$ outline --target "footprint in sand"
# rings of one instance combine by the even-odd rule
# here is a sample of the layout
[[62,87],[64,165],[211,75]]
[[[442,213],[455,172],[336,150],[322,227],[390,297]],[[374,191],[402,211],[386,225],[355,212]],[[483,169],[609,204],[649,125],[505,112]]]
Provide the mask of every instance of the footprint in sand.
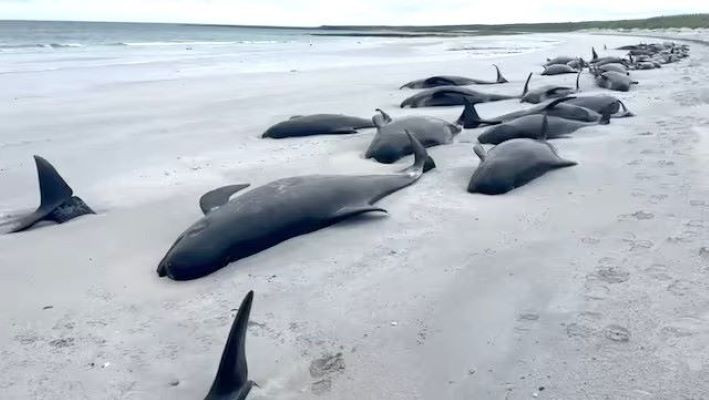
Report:
[[630,247],[629,251],[633,251],[645,249],[651,249],[654,245],[655,244],[651,241],[647,240],[640,240],[624,239],[622,240],[630,245]]
[[310,375],[314,380],[311,385],[311,391],[317,395],[321,395],[330,391],[332,387],[332,380],[335,375],[339,375],[344,373],[346,367],[342,353],[330,354],[325,353],[321,358],[312,361],[309,368]]
[[632,218],[638,220],[649,220],[654,218],[655,217],[653,213],[647,212],[641,210],[639,211],[634,212],[636,213],[628,214],[624,214],[619,216],[619,219],[625,219]]
[[662,264],[654,264],[644,270],[651,278],[661,281],[668,281],[674,279],[667,273],[668,269],[666,265]]
[[690,291],[692,291],[697,285],[693,282],[685,280],[676,280],[667,287],[667,290],[673,294],[680,297],[688,295]]
[[614,324],[607,326],[604,330],[604,336],[609,340],[615,342],[622,343],[629,342],[631,335],[629,330],[619,325]]
[[617,284],[625,282],[630,279],[630,272],[620,267],[612,267],[608,268],[603,268],[599,269],[596,273],[591,275],[591,279],[598,279],[604,282],[612,284]]

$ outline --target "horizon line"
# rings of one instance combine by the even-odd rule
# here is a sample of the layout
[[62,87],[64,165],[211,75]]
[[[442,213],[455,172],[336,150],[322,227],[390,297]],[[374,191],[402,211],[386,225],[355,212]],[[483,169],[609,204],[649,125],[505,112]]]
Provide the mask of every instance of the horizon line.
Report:
[[139,21],[110,21],[88,20],[70,20],[18,19],[0,19],[0,22],[43,22],[90,23],[156,24],[175,25],[200,26],[228,27],[239,28],[250,28],[255,29],[262,28],[281,29],[314,30],[332,28],[439,28],[473,26],[489,27],[502,26],[538,25],[594,23],[599,22],[610,22],[637,21],[648,20],[658,18],[669,18],[673,17],[705,15],[709,16],[709,13],[684,13],[678,14],[660,15],[642,18],[609,19],[549,22],[522,22],[491,24],[474,23],[454,24],[432,25],[383,25],[379,24],[375,25],[359,25],[337,24],[335,25],[323,24],[316,26],[292,26],[284,25],[244,24],[205,23],[193,22],[161,22]]

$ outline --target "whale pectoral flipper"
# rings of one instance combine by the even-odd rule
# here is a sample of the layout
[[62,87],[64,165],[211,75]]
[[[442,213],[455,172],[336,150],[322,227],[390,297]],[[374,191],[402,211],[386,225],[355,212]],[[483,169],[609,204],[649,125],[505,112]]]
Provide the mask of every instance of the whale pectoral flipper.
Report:
[[239,184],[237,185],[230,185],[218,188],[208,192],[201,197],[199,202],[201,210],[205,215],[207,214],[216,208],[220,207],[227,203],[232,195],[250,186],[250,184]]
[[389,213],[383,208],[370,205],[362,205],[360,206],[347,206],[342,208],[338,210],[331,216],[334,221],[340,221],[348,218],[366,213],[373,212],[378,212]]
[[253,298],[253,291],[250,291],[243,299],[231,328],[220,362],[216,377],[205,400],[218,399],[224,399],[228,394],[232,398],[240,400],[245,399],[253,384],[248,379],[248,369],[245,351],[245,341],[248,324]]

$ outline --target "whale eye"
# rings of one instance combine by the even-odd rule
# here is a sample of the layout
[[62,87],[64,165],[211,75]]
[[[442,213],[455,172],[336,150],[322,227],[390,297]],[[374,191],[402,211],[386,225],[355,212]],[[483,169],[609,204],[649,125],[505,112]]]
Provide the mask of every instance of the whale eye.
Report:
[[200,221],[200,222],[194,225],[190,228],[186,234],[186,236],[191,237],[196,236],[207,228],[208,224],[206,221]]

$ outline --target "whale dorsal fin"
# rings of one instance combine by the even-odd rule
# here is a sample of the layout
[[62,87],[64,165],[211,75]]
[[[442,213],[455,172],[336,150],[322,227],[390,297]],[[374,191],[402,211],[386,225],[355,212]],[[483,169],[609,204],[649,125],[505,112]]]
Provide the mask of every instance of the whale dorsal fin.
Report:
[[497,83],[508,83],[508,81],[502,74],[498,66],[494,64],[493,65],[496,70],[497,75],[496,82]]
[[228,395],[238,394],[236,399],[244,399],[250,390],[253,383],[248,380],[248,370],[245,349],[245,341],[247,329],[253,298],[253,291],[250,291],[243,299],[231,328],[221,359],[215,379],[205,400],[220,399],[224,399]]
[[[583,63],[582,65],[580,68],[576,78],[576,92],[579,92],[580,90],[580,77],[582,73],[583,69]],[[582,64],[583,62],[583,60],[581,60]]]
[[[528,93],[529,89],[529,84],[533,74],[534,73],[530,72],[525,83],[523,90],[522,96],[524,96]],[[546,71],[546,68],[545,69]]]
[[290,117],[289,120],[293,120],[296,119],[301,118],[304,116],[302,115],[294,115]]
[[35,155],[34,158],[36,166],[38,177],[40,193],[40,205],[33,213],[23,216],[14,222],[10,232],[19,232],[27,229],[42,220],[51,219],[51,213],[64,203],[71,199],[73,195],[73,191],[56,170],[48,161],[41,157]]
[[421,176],[423,173],[435,168],[436,166],[435,162],[432,157],[429,156],[425,148],[415,136],[414,137],[409,130],[404,130],[409,140],[413,150],[414,157],[414,161],[413,165],[403,170],[402,173],[407,173],[417,178]]
[[474,147],[474,151],[481,161],[483,161],[486,159],[486,155],[487,157],[486,151],[482,145],[478,143]]
[[47,160],[39,156],[34,156],[38,175],[41,199],[40,204],[40,209],[54,208],[73,196],[73,191],[56,170]]
[[230,185],[218,188],[208,192],[201,197],[199,202],[201,210],[205,215],[217,208],[222,206],[227,203],[232,195],[250,186],[249,184],[240,184],[236,185]]
[[598,56],[596,52],[594,47],[592,47],[592,60],[597,60],[598,58]]

